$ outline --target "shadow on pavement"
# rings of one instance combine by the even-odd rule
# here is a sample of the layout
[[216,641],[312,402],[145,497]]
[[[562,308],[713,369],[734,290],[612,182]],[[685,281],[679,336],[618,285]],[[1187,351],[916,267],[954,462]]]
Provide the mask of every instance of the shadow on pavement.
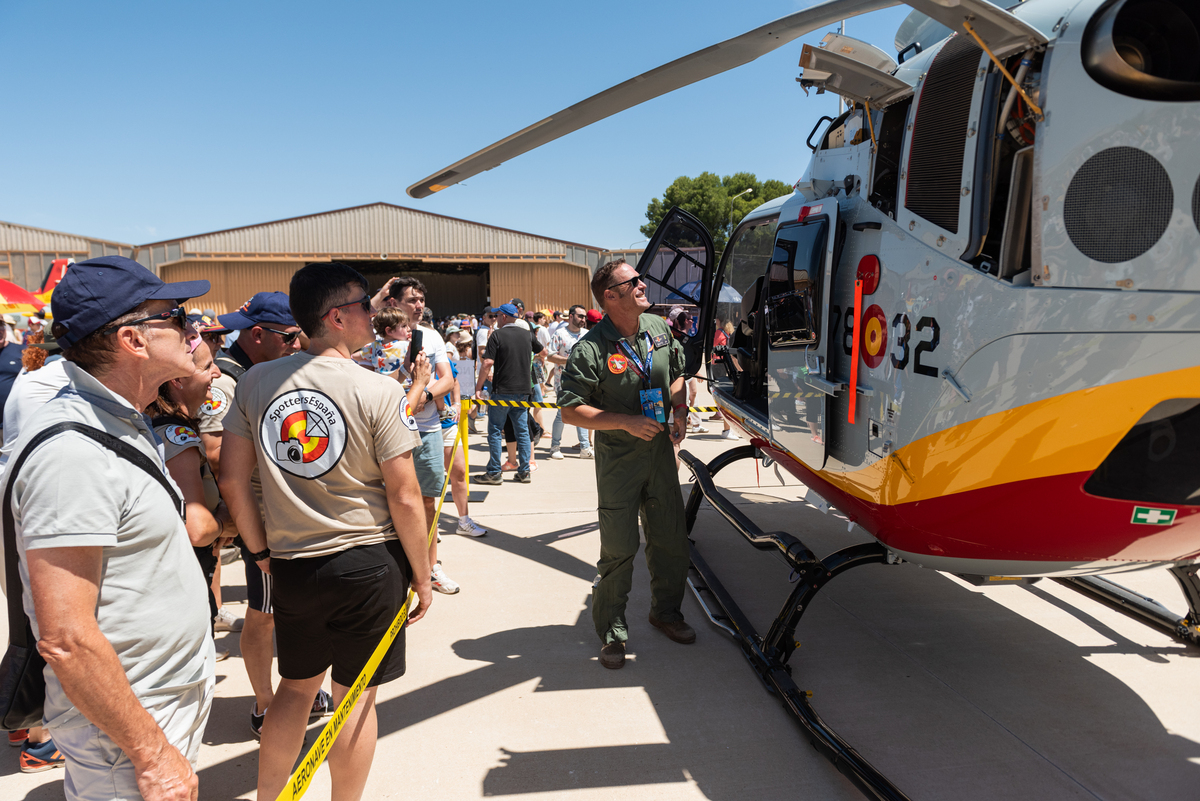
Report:
[[[935,573],[906,564],[853,570],[823,591],[797,633],[804,643],[792,662],[795,677],[827,722],[914,799],[1193,798],[1200,779],[1200,744],[1167,731],[1152,709],[1129,686],[1087,659],[1091,653],[995,601]],[[536,679],[536,692],[640,687],[654,707],[667,742],[529,751],[513,749],[514,729],[532,724],[519,716],[495,728],[494,744],[504,763],[487,771],[481,789],[485,796],[691,782],[708,798],[738,801],[748,797],[859,798],[859,794],[827,761],[814,755],[803,733],[764,691],[735,644],[706,622],[691,599],[684,610],[700,634],[696,647],[671,644],[647,625],[648,577],[640,557],[629,609],[631,660],[622,671],[605,671],[595,663],[599,645],[586,608],[574,624],[515,628],[453,643],[454,654],[479,666],[378,704],[380,738]],[[769,554],[754,551],[706,506],[695,529],[697,545],[762,634],[789,591],[787,567]],[[795,503],[758,504],[753,515],[764,529],[800,530],[818,552],[829,552],[863,538],[846,536],[844,522]],[[589,532],[587,524],[525,538],[494,529],[480,542],[589,582],[595,566],[552,546],[556,540]],[[241,772],[231,783],[228,762],[205,768],[200,779],[238,794],[254,787],[253,756],[236,759]],[[569,710],[555,725],[603,733],[619,707]],[[1086,614],[1075,614],[1128,653],[1158,653],[1122,637]],[[242,699],[217,699],[233,705],[234,722],[245,717]],[[235,742],[241,734],[210,731],[212,742]]]

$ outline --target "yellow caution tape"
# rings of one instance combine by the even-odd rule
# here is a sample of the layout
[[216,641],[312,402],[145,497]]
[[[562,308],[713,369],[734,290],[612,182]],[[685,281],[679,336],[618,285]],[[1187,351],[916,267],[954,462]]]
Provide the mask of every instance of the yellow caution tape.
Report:
[[[515,401],[471,399],[469,402],[477,405],[520,408],[531,408],[554,409],[563,408],[556,404],[543,402],[527,402]],[[717,407],[688,407],[688,412],[713,412],[717,411]],[[464,403],[468,402],[464,399]]]
[[360,674],[299,767],[290,777],[284,789],[277,797],[277,801],[294,801],[301,798],[307,790],[317,770],[327,756],[333,744],[371,678],[396,637],[404,626],[411,603],[416,594],[410,590],[407,599]]
[[[386,653],[405,624],[415,593],[410,588],[405,602],[346,695],[298,768],[291,774],[284,789],[277,797],[277,801],[295,801],[301,798],[308,789],[317,770],[327,757],[332,746]],[[448,469],[444,478],[440,499],[427,540],[427,548],[436,536],[437,525],[451,475]],[[451,453],[451,467],[459,444],[463,438],[461,427]]]

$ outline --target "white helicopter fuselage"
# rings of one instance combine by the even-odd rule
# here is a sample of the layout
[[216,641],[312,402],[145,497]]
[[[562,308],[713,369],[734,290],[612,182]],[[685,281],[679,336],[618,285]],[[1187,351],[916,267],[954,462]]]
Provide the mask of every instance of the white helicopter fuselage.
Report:
[[[741,385],[718,369],[712,392],[719,406],[758,447],[795,473],[821,501],[837,507],[900,557],[927,567],[981,575],[1065,575],[1110,572],[1195,560],[1200,550],[1200,174],[1200,102],[1133,97],[1100,84],[1084,67],[1085,35],[1103,0],[1085,0],[1072,8],[1047,0],[1030,0],[1011,12],[1045,37],[1045,45],[1028,50],[1026,79],[1044,116],[1012,131],[1003,114],[1012,87],[963,31],[907,59],[893,75],[913,87],[881,108],[857,108],[830,124],[794,194],[756,209],[734,233],[717,275],[747,300],[721,310],[737,329],[730,346],[735,364],[760,367],[762,383]],[[815,326],[806,335],[787,310],[798,295],[813,307]],[[899,174],[883,169],[889,152]]]

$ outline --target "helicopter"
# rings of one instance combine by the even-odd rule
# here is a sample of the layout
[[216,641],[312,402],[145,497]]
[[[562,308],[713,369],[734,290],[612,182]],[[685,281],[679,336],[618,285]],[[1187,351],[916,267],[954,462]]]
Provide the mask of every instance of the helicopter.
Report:
[[[707,366],[711,393],[722,414],[751,440],[707,463],[680,452],[696,479],[686,507],[689,533],[705,500],[755,547],[777,552],[800,579],[765,636],[757,632],[693,544],[691,586],[709,618],[736,638],[754,668],[807,729],[811,740],[870,798],[907,797],[822,721],[789,675],[796,626],[816,595],[833,577],[864,564],[910,563],[979,581],[1051,577],[1194,645],[1200,640],[1200,259],[1200,58],[1200,10],[1183,0],[1028,0],[1005,10],[984,0],[906,0],[913,10],[895,34],[896,56],[837,32],[800,51],[801,89],[838,95],[848,106],[836,117],[822,117],[805,141],[813,155],[791,194],[763,204],[739,221],[720,255],[700,220],[679,208],[668,213],[647,245],[636,269],[657,293],[692,300],[699,309],[698,332],[684,343],[690,376]],[[464,159],[407,189],[412,198],[425,197],[619,111],[743,64],[840,20],[891,6],[890,0],[834,0],[810,7],[616,85]],[[873,538],[819,559],[795,533],[762,530],[715,486],[714,475],[736,461],[756,458],[783,466],[807,487],[809,504],[838,511]],[[1167,567],[1182,587],[1189,609],[1183,617],[1103,576],[1150,567]],[[733,324],[726,345],[713,345],[717,322]]]

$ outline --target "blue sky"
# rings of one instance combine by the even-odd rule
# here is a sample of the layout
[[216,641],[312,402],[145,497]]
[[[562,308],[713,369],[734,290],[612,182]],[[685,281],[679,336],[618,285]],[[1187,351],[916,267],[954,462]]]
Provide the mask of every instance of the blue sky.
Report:
[[[0,5],[0,83],[5,101],[0,132],[0,220],[137,244],[380,201],[612,249],[639,244],[646,205],[680,174],[748,172],[794,183],[810,156],[803,142],[819,116],[834,112],[833,95],[805,97],[797,82],[800,40],[748,65],[622,113],[421,201],[407,197],[406,186],[544,117],[628,78],[812,4],[807,2],[705,0],[658,2],[383,3],[371,2],[50,3],[7,0]],[[894,54],[893,33],[909,10],[903,6],[849,20],[847,32]],[[816,31],[801,41],[817,43],[826,31]]]

